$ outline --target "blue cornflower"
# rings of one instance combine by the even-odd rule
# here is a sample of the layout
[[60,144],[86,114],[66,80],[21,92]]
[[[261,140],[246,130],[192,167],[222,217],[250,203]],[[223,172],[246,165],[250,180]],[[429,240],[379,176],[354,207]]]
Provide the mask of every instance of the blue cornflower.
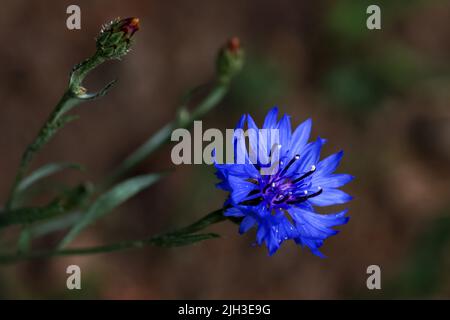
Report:
[[[290,116],[285,115],[278,121],[278,110],[275,106],[267,114],[262,129],[278,129],[279,141],[275,148],[268,143],[269,139],[259,134],[253,137],[249,135],[249,150],[258,150],[257,160],[251,158],[244,145],[234,136],[235,160],[240,153],[244,153],[246,161],[242,164],[215,164],[217,177],[222,181],[216,186],[230,193],[225,205],[224,216],[243,218],[240,224],[240,234],[245,233],[253,227],[257,226],[256,239],[259,245],[266,244],[270,255],[275,253],[283,241],[292,239],[303,247],[308,247],[316,256],[325,257],[319,250],[325,239],[339,232],[331,228],[347,223],[346,210],[333,214],[319,214],[314,211],[314,206],[327,206],[346,203],[353,198],[338,188],[354,179],[350,174],[333,174],[343,155],[342,151],[319,161],[320,152],[325,140],[320,138],[312,142],[308,142],[310,136],[312,121],[308,119],[291,132]],[[250,115],[243,115],[235,128],[243,130],[246,121],[247,128],[258,131],[259,129]],[[278,169],[269,174],[261,172],[270,165],[265,158],[272,157],[275,149],[278,153]]]

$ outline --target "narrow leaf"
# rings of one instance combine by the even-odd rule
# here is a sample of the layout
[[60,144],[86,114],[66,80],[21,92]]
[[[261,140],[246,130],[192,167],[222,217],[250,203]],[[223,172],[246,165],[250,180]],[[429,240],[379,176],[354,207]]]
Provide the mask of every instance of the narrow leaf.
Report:
[[93,247],[58,250],[40,251],[30,252],[23,254],[0,254],[0,264],[6,264],[15,263],[19,261],[41,258],[46,258],[58,256],[88,255],[115,252],[133,249],[137,249],[152,245],[166,247],[175,247],[189,245],[198,242],[219,237],[217,234],[211,233],[199,234],[186,236],[175,239],[162,239],[166,237],[153,237],[148,239],[138,240],[126,241],[105,245]]
[[48,219],[68,212],[76,208],[85,201],[92,191],[92,187],[88,184],[81,184],[67,191],[61,196],[55,199],[49,204],[43,207],[25,207],[6,211],[0,215],[0,229],[8,226],[17,224],[26,225],[39,221]]
[[50,163],[39,168],[22,180],[17,189],[18,193],[21,193],[40,180],[45,178],[53,174],[55,174],[66,169],[73,169],[82,170],[82,167],[80,165],[72,163]]
[[162,174],[149,174],[147,175],[135,177],[118,184],[103,194],[87,209],[85,214],[82,217],[70,230],[61,242],[58,248],[62,248],[69,244],[82,230],[100,218],[107,214],[115,208],[144,189],[155,183],[161,178]]
[[29,227],[26,226],[21,232],[19,238],[17,245],[17,249],[20,254],[26,253],[29,252],[30,248],[31,240],[31,233]]
[[44,207],[30,208],[21,208],[9,211],[8,211],[0,216],[0,229],[11,225],[18,224],[28,224],[33,222],[50,218],[60,214],[64,212],[64,209],[59,202],[54,202],[49,205]]
[[74,225],[81,217],[81,212],[75,211],[65,215],[36,225],[30,228],[31,238],[37,238],[48,234],[54,232],[69,228],[69,227]]

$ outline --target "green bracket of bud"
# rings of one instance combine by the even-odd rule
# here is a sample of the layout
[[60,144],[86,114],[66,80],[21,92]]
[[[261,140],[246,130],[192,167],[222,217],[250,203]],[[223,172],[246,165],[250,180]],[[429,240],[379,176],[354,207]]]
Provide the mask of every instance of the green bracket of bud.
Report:
[[240,72],[244,64],[244,52],[241,47],[239,38],[233,36],[227,43],[219,52],[216,62],[217,74],[218,79],[220,82],[227,83],[237,74]]
[[139,18],[127,18],[121,20],[117,19],[104,26],[103,27],[96,41],[97,51],[99,55],[106,59],[120,59],[129,52],[132,44],[132,38],[135,32],[139,30]]
[[106,85],[102,90],[94,93],[87,93],[87,89],[82,86],[82,82],[89,73],[104,62],[113,59],[120,59],[128,53],[132,44],[132,38],[135,32],[139,30],[139,18],[127,18],[125,19],[117,19],[103,26],[96,41],[96,51],[94,55],[75,66],[70,74],[69,86],[32,143],[29,144],[22,156],[21,162],[5,208],[8,211],[14,208],[15,201],[18,195],[18,187],[25,176],[34,157],[53,136],[67,123],[75,119],[75,117],[64,115],[74,107],[82,102],[91,101],[106,95],[116,81],[115,80]]
[[135,32],[139,30],[139,18],[116,19],[103,26],[96,40],[96,51],[94,55],[74,67],[70,75],[69,90],[73,93],[74,97],[84,100],[92,100],[105,95],[115,82],[114,80],[97,93],[91,94],[86,94],[86,90],[82,87],[82,83],[88,73],[106,61],[115,59],[119,60],[127,54],[131,50],[132,42],[132,38]]

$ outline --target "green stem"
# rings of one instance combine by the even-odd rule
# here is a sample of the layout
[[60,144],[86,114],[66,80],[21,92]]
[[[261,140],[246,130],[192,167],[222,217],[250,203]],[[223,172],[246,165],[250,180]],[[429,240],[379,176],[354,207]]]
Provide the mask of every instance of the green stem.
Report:
[[[23,154],[21,160],[17,173],[11,188],[10,193],[5,206],[6,212],[13,210],[16,204],[20,191],[21,184],[24,179],[35,156],[52,138],[65,124],[75,119],[77,117],[65,116],[73,107],[85,101],[93,100],[106,94],[114,82],[110,83],[102,90],[95,94],[86,94],[86,89],[82,87],[82,83],[86,76],[94,69],[105,61],[105,58],[101,56],[97,51],[94,55],[83,62],[74,67],[70,76],[69,86],[37,135],[33,142],[28,145]],[[30,239],[30,231],[28,226],[25,225],[19,238],[19,247],[24,248],[28,248]]]
[[228,91],[229,87],[229,81],[223,81],[221,82],[216,82],[210,93],[208,95],[189,115],[185,109],[185,105],[180,108],[180,113],[176,120],[170,122],[163,127],[155,134],[151,137],[127,158],[118,167],[109,178],[107,178],[104,184],[106,187],[118,180],[135,167],[161,146],[169,141],[173,130],[180,128],[187,128],[196,120],[200,119],[202,117],[212,109],[219,104]]
[[100,52],[96,51],[94,55],[77,65],[72,72],[70,78],[69,87],[71,91],[76,92],[82,88],[82,83],[86,77],[89,73],[91,71],[107,60],[103,57],[102,57]]
[[[187,127],[195,120],[200,118],[218,104],[228,91],[228,82],[217,82],[209,94],[194,110],[191,114],[186,117],[179,116],[177,120],[171,122],[162,128],[124,161],[121,165],[102,185],[97,188],[97,193],[110,187],[117,180],[124,175],[170,139],[171,134],[173,130],[179,127]],[[79,219],[77,214],[76,218],[66,220],[63,216],[61,219],[62,223],[50,221],[45,224],[36,227],[38,232],[33,231],[32,233],[33,237],[38,237],[62,228],[70,226]],[[184,100],[183,109],[193,91]]]
[[168,233],[172,235],[191,234],[200,231],[204,229],[210,225],[218,223],[226,220],[230,218],[223,215],[223,209],[219,209],[215,211],[214,211],[188,226],[173,232]]
[[39,238],[53,232],[60,231],[64,229],[68,228],[74,225],[82,216],[82,212],[78,211],[74,211],[62,216],[53,219],[40,224],[34,225],[30,227],[31,239]]
[[85,248],[79,248],[59,250],[37,251],[33,252],[5,255],[0,255],[0,264],[4,264],[13,263],[25,260],[29,260],[39,258],[46,258],[59,256],[88,255],[121,251],[130,249],[141,248],[148,245],[152,245],[166,247],[171,247],[188,245],[196,242],[219,237],[212,233],[200,234],[196,233],[212,225],[227,220],[235,222],[235,219],[229,219],[223,215],[223,209],[219,209],[205,216],[189,226],[162,235],[158,235],[142,240],[124,241],[112,244]]
[[88,73],[104,62],[106,60],[97,51],[93,56],[76,66],[71,74],[70,78],[69,87],[63,95],[32,143],[28,145],[24,152],[13,184],[5,208],[10,211],[14,206],[14,202],[18,193],[18,188],[25,176],[34,157],[51,139],[64,124],[74,119],[69,117],[63,118],[63,116],[75,106],[81,102],[91,100],[98,96],[104,95],[109,87],[109,85],[101,92],[96,95],[86,95],[86,89],[82,87],[82,83]]
[[80,102],[69,90],[62,97],[57,105],[45,123],[32,143],[28,145],[24,152],[12,187],[5,208],[10,211],[14,206],[14,202],[16,198],[18,189],[19,186],[25,176],[34,157],[54,135],[60,125],[58,122],[63,114]]
[[211,233],[204,234],[199,234],[187,236],[179,239],[179,241],[169,241],[173,240],[162,237],[153,237],[148,239],[128,241],[124,241],[108,245],[97,246],[84,248],[78,248],[61,250],[37,251],[24,254],[6,255],[0,255],[0,264],[6,264],[15,263],[21,261],[43,258],[47,258],[59,256],[89,255],[122,251],[132,249],[142,248],[148,245],[167,247],[172,247],[188,245],[196,242],[219,237],[218,235]]

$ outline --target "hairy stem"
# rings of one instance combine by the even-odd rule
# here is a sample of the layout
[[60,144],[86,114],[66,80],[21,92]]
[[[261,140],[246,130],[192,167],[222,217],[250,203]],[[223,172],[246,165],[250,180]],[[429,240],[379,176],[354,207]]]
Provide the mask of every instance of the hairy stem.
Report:
[[38,133],[33,142],[29,144],[23,153],[19,167],[5,207],[7,211],[10,210],[14,207],[14,202],[16,198],[18,189],[19,186],[25,176],[34,157],[56,133],[59,127],[63,125],[60,121],[63,114],[80,102],[69,89],[62,97],[57,105],[43,126]]
[[234,219],[229,219],[223,215],[223,209],[219,209],[208,214],[194,223],[178,230],[140,240],[124,241],[112,244],[83,248],[78,248],[59,250],[36,251],[32,252],[0,255],[0,264],[6,264],[15,263],[21,261],[59,256],[64,256],[87,255],[115,252],[144,247],[150,245],[165,247],[173,247],[189,245],[193,243],[210,239],[217,238],[219,235],[212,233],[198,234],[198,232],[213,224],[228,220],[236,222]]
[[188,245],[197,242],[218,237],[218,235],[211,233],[199,234],[188,236],[181,238],[177,241],[177,239],[167,239],[163,237],[154,237],[147,239],[140,240],[124,241],[112,244],[106,245],[82,248],[79,248],[60,250],[36,251],[23,254],[7,255],[0,255],[0,264],[6,264],[15,263],[21,261],[59,256],[93,255],[94,254],[108,253],[140,248],[150,245],[166,247],[174,247]]

